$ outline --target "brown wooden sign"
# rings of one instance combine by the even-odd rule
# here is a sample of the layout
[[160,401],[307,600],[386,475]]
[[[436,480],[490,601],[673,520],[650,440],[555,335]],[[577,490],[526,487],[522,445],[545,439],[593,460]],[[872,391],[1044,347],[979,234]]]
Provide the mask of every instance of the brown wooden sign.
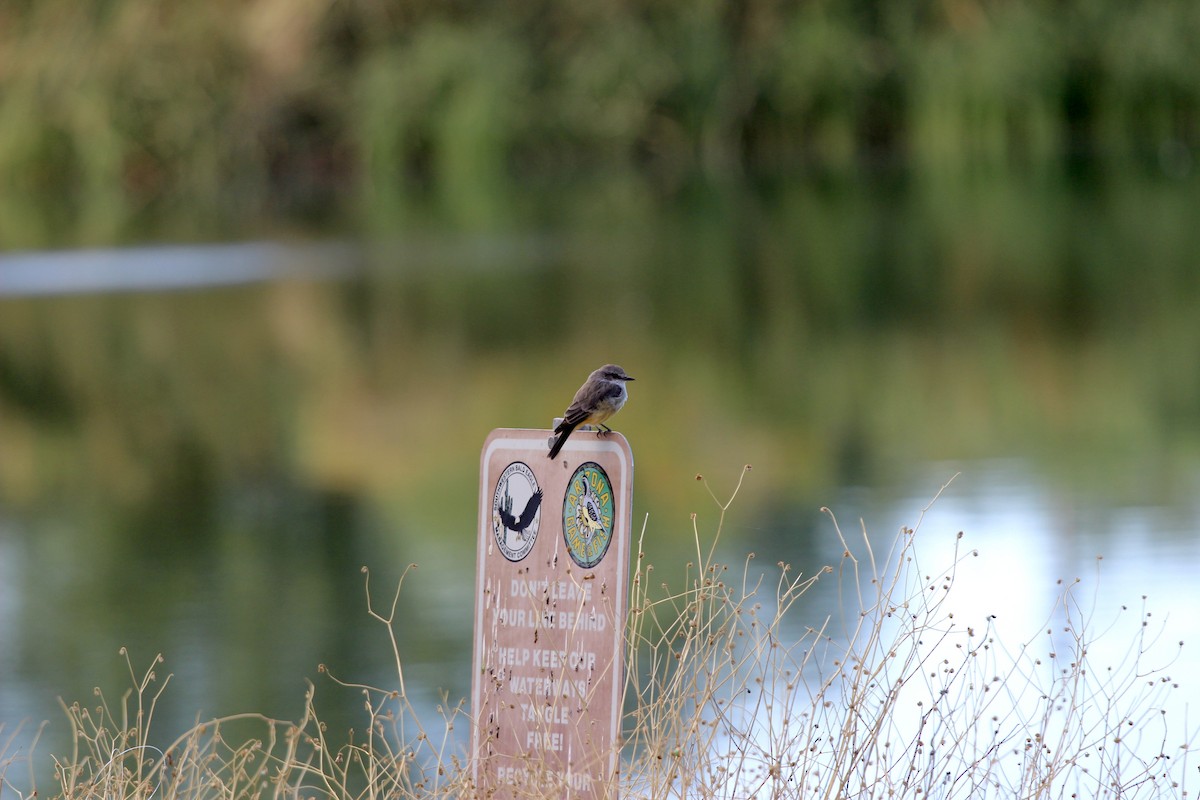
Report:
[[576,432],[555,460],[547,459],[549,430],[497,429],[488,436],[482,451],[474,648],[472,766],[477,796],[489,798],[543,797],[616,798],[618,777],[633,473],[632,452],[626,439],[616,432],[601,438],[590,432]]

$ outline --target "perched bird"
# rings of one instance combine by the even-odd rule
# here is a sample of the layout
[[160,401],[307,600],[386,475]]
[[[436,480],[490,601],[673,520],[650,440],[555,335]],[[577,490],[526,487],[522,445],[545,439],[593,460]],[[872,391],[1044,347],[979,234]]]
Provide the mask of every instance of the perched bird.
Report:
[[622,408],[628,397],[626,383],[633,380],[619,365],[609,364],[594,371],[576,393],[561,422],[554,430],[556,436],[548,455],[549,459],[556,457],[570,435],[580,425],[595,424],[604,430],[597,433],[602,436],[612,430],[603,423]]

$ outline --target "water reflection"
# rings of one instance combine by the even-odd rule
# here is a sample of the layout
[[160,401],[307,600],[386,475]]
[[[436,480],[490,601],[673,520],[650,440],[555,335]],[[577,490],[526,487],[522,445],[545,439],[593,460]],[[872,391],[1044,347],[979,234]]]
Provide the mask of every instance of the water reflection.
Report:
[[[729,757],[728,790],[738,796],[766,795],[766,786],[820,786],[829,780],[833,751],[853,747],[855,779],[899,784],[912,772],[944,788],[971,786],[973,796],[1010,796],[1036,762],[1026,749],[1030,741],[1046,741],[1045,758],[1072,765],[1055,782],[1118,778],[1126,786],[1186,778],[1182,760],[1193,732],[1187,709],[1200,699],[1200,686],[1189,680],[1198,662],[1190,647],[1200,625],[1176,612],[1193,606],[1197,595],[1188,577],[1200,555],[1200,544],[1192,534],[1200,507],[1192,502],[1188,516],[1160,526],[1138,525],[1145,535],[1135,539],[1116,526],[1113,539],[1068,522],[1095,516],[1077,500],[1027,483],[1029,464],[1014,460],[970,463],[934,504],[915,495],[897,498],[875,489],[840,492],[835,508],[862,515],[836,522],[831,512],[813,527],[814,542],[774,537],[767,552],[788,552],[788,581],[780,581],[780,568],[751,562],[746,571],[731,549],[732,569],[718,573],[740,599],[744,582],[758,588],[736,621],[720,619],[734,657],[701,660],[716,672],[711,703],[685,712],[712,721],[714,738],[703,754],[687,753],[688,764]],[[1114,509],[1123,520],[1167,521],[1146,508]],[[777,586],[816,580],[799,598],[777,595]],[[911,480],[914,487],[952,465],[930,465]],[[792,766],[781,774],[769,770],[781,761]],[[891,529],[885,521],[898,519],[904,527]],[[828,574],[812,568],[829,563]]]
[[[1105,595],[1152,593],[1179,625],[1196,596],[1186,574],[1197,559],[1200,329],[1193,324],[1200,231],[1190,221],[1195,184],[1116,175],[1082,186],[1041,176],[938,186],[908,175],[885,182],[811,180],[730,191],[700,186],[669,203],[604,191],[532,204],[522,233],[343,244],[172,249],[188,267],[162,281],[135,265],[161,251],[115,251],[118,279],[85,269],[79,293],[59,292],[73,270],[54,255],[3,257],[0,272],[0,430],[0,722],[53,719],[43,750],[62,750],[64,725],[55,697],[87,699],[96,684],[118,693],[129,677],[116,649],[127,646],[139,668],[162,651],[173,677],[160,718],[173,733],[196,717],[250,710],[288,718],[301,714],[305,677],[317,680],[330,728],[354,725],[357,700],[320,681],[317,664],[370,684],[394,681],[387,638],[365,610],[362,564],[383,597],[410,561],[419,564],[400,600],[407,685],[429,697],[467,695],[478,449],[493,426],[544,427],[592,366],[616,359],[640,376],[620,425],[637,452],[635,529],[648,513],[646,553],[667,577],[695,551],[688,514],[716,509],[692,475],[702,471],[721,495],[746,461],[755,467],[722,535],[729,562],[748,551],[810,571],[840,555],[821,506],[887,535],[913,520],[940,484],[962,471],[924,527],[968,531],[990,565],[963,608],[1040,622],[1053,600],[1053,578],[1089,574],[1102,552]],[[200,287],[186,275],[214,275],[248,258],[247,281]],[[820,587],[803,613],[821,617],[837,602]]]
[[96,292],[192,290],[203,287],[237,285],[289,278],[333,278],[349,273],[358,256],[357,249],[334,243],[309,243],[291,246],[269,242],[200,246],[186,245],[23,253],[5,255],[0,277],[0,297],[34,296]]

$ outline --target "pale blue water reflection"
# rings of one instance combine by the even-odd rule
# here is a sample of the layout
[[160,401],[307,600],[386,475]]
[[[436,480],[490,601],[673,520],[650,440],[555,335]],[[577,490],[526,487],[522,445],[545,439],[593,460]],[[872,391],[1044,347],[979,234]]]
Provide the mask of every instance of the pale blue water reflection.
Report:
[[0,275],[0,297],[36,296],[98,292],[192,290],[216,286],[229,286],[283,279],[327,279],[348,275],[361,260],[361,249],[338,243],[310,243],[289,245],[273,242],[248,243],[204,246],[182,245],[44,252],[11,253],[4,255]]
[[[929,785],[936,794],[1012,797],[1026,781],[1054,771],[1055,786],[1122,795],[1188,784],[1188,746],[1200,731],[1192,712],[1200,699],[1197,667],[1194,570],[1200,551],[1194,532],[1200,505],[1194,498],[1169,515],[1161,509],[1083,507],[1075,498],[1027,483],[1032,467],[1018,460],[924,465],[906,488],[962,470],[936,501],[862,487],[841,493],[833,511],[814,526],[820,554],[832,568],[781,618],[775,601],[776,569],[751,568],[750,583],[760,574],[756,631],[747,622],[734,658],[717,668],[716,697],[698,716],[711,721],[717,732],[709,753],[729,755],[725,796],[768,797],[819,789],[837,775],[832,754],[840,743],[852,742],[855,778],[887,785]],[[735,549],[726,548],[734,567],[721,578],[740,588],[741,570]],[[817,574],[810,563],[791,560],[791,577]],[[853,634],[861,608],[871,609],[864,628]],[[1097,511],[1117,521],[1093,528]],[[689,754],[689,763],[706,764],[705,755]],[[881,606],[892,611],[875,626]]]

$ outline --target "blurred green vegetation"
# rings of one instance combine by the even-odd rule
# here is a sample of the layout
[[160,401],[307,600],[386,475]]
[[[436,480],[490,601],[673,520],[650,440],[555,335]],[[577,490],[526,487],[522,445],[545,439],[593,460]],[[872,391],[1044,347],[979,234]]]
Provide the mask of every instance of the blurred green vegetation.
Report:
[[[1181,492],[1171,469],[1200,450],[1200,331],[1193,312],[1200,300],[1200,228],[1192,223],[1200,177],[1173,178],[1129,166],[1079,175],[1070,169],[1013,171],[978,181],[900,172],[871,179],[691,183],[663,203],[645,184],[615,181],[512,199],[513,233],[366,239],[355,252],[365,271],[342,283],[289,282],[179,293],[112,294],[0,299],[0,499],[14,508],[98,497],[166,507],[265,476],[287,475],[325,491],[364,493],[411,516],[433,506],[463,507],[458,526],[434,519],[406,520],[417,528],[470,530],[478,442],[496,425],[545,427],[579,379],[580,365],[615,359],[648,376],[620,426],[638,445],[641,485],[682,513],[679,475],[752,461],[763,492],[822,491],[848,483],[889,481],[886,472],[914,462],[1020,456],[1072,484],[1107,495],[1171,497]],[[1128,470],[1131,459],[1153,462],[1150,471]]]
[[234,215],[261,208],[325,209],[344,200],[389,207],[430,195],[468,224],[486,223],[507,187],[535,176],[638,170],[669,189],[697,170],[712,176],[808,165],[839,169],[855,164],[901,160],[951,172],[1021,165],[1080,155],[1147,156],[1168,172],[1188,169],[1200,136],[1200,9],[1195,0],[910,0],[898,4],[854,0],[590,3],[519,0],[489,5],[418,0],[265,0],[192,3],[175,0],[11,0],[0,7],[0,178],[7,186],[0,245],[38,244],[37,226],[66,215],[79,239],[94,240],[113,230],[111,217],[132,217],[161,202],[194,215],[219,207]]

